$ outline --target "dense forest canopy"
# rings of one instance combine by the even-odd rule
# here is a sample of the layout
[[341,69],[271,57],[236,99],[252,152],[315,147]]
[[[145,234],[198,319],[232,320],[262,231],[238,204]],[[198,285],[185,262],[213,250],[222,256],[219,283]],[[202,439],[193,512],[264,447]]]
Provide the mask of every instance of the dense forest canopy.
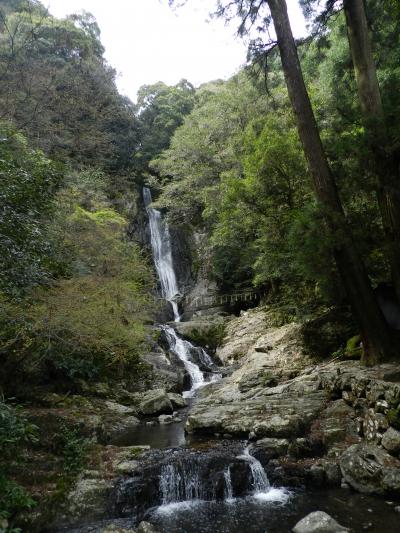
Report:
[[[400,278],[400,17],[398,1],[300,1],[313,32],[298,44],[292,39],[282,2],[275,0],[219,1],[216,7],[218,17],[239,17],[239,34],[258,33],[251,45],[248,65],[228,80],[213,80],[196,88],[185,78],[171,87],[162,82],[141,87],[136,105],[117,92],[114,69],[106,62],[98,25],[92,15],[84,12],[58,20],[38,0],[1,0],[0,9],[0,392],[23,401],[27,379],[33,389],[46,385],[64,391],[74,390],[77,381],[108,382],[145,380],[148,369],[139,356],[152,345],[156,287],[147,249],[130,236],[129,226],[140,217],[142,184],[151,186],[156,206],[164,210],[170,226],[205,235],[205,249],[193,261],[197,266],[208,256],[206,276],[223,293],[253,287],[262,290],[281,310],[285,319],[307,317],[318,311],[350,305],[362,337],[365,363],[392,356],[398,345],[397,334],[379,308],[375,296],[383,286],[399,296]],[[13,485],[6,467],[0,467],[0,488],[9,499],[0,499],[0,517],[13,517],[34,503]],[[14,425],[16,442],[33,439],[31,428],[0,398],[0,423]],[[6,430],[0,425],[0,453],[5,446],[1,436]],[[273,23],[278,37],[269,39]]]

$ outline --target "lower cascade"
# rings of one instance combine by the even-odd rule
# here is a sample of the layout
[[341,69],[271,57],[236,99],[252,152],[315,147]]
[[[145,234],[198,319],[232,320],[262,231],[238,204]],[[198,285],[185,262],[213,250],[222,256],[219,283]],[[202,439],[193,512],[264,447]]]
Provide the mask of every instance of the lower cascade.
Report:
[[285,503],[289,497],[288,491],[271,487],[266,473],[260,462],[248,452],[248,447],[243,453],[233,458],[227,457],[225,461],[232,462],[227,466],[213,464],[213,457],[198,456],[180,459],[162,466],[159,476],[159,491],[161,499],[161,507],[181,503],[213,501],[221,500],[232,503],[235,499],[249,496],[261,500]]
[[268,492],[270,488],[270,484],[267,476],[265,471],[260,462],[255,457],[251,456],[247,447],[246,447],[243,455],[239,456],[239,458],[242,458],[249,463],[250,468],[253,481],[254,490],[256,494]]
[[170,350],[176,354],[182,362],[190,377],[191,385],[191,389],[183,393],[183,397],[192,397],[197,390],[209,383],[216,381],[220,378],[220,374],[212,374],[210,378],[206,379],[203,372],[197,364],[193,362],[193,358],[192,354],[195,353],[200,364],[210,373],[215,366],[211,358],[202,348],[194,347],[190,342],[180,338],[172,327],[165,325],[160,328],[164,331]]

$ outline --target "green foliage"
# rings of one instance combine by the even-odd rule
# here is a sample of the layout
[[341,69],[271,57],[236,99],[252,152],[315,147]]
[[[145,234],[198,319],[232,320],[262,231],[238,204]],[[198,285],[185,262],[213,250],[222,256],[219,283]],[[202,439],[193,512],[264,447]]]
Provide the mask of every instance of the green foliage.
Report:
[[1,460],[15,456],[16,446],[23,443],[32,442],[36,440],[37,427],[27,421],[27,420],[22,414],[20,408],[11,405],[0,398],[0,454]]
[[1,182],[0,203],[0,289],[12,294],[30,286],[40,283],[49,274],[46,263],[51,254],[51,247],[45,225],[52,211],[54,195],[60,183],[61,175],[59,169],[39,151],[30,149],[23,135],[3,123],[0,127],[0,178]]
[[353,359],[360,359],[362,355],[362,350],[361,339],[360,335],[356,335],[352,337],[347,341],[345,350],[344,355],[345,353],[346,358]]
[[138,92],[137,111],[139,130],[140,146],[135,155],[135,167],[140,172],[147,172],[149,162],[169,146],[170,140],[176,128],[182,124],[184,117],[192,110],[195,100],[195,88],[186,80],[182,80],[174,86],[168,86],[162,82],[150,85],[143,85]]
[[[35,442],[37,437],[37,427],[27,421],[19,408],[5,402],[4,399],[0,398],[0,530],[2,519],[8,520],[13,518],[22,511],[28,510],[35,506],[35,502],[27,492],[20,486],[13,481],[9,479],[8,474],[11,474],[7,461],[11,460],[16,461],[20,453],[20,449],[21,445],[31,442]],[[12,528],[7,529],[8,533],[12,531],[16,532],[19,530]]]
[[[0,470],[0,531],[8,533],[20,533],[20,528],[8,527],[9,520],[14,518],[18,513],[29,510],[35,507],[36,503],[26,491],[22,487],[6,478]],[[4,531],[1,526],[2,520],[3,519],[7,525]]]
[[115,72],[103,59],[104,49],[99,39],[99,29],[93,17],[86,12],[60,20],[51,16],[39,2],[28,0],[4,12],[4,30],[0,35],[0,116],[11,120],[23,130],[34,146],[41,148],[45,153],[55,159],[82,164],[95,164],[114,171],[131,165],[133,152],[138,143],[136,123],[133,104],[126,98],[118,94],[115,82]]
[[400,406],[397,406],[397,408],[390,408],[387,414],[387,418],[389,422],[389,424],[395,428],[395,429],[400,430]]
[[105,194],[109,183],[102,172],[88,169],[68,176],[67,187],[58,192],[52,239],[58,243],[56,262],[63,264],[70,277],[60,278],[50,285],[36,289],[22,304],[0,295],[3,310],[0,314],[0,331],[4,340],[3,351],[6,356],[2,370],[3,380],[19,366],[23,376],[23,371],[30,373],[36,368],[42,369],[42,379],[48,376],[56,380],[90,379],[121,376],[124,371],[130,370],[132,378],[141,370],[139,355],[148,340],[146,323],[150,318],[154,303],[151,291],[154,285],[152,272],[139,247],[124,237],[127,220],[115,210]]
[[65,426],[62,429],[62,443],[63,469],[64,475],[71,478],[76,477],[85,467],[91,442],[90,440],[81,436],[79,430],[69,428]]

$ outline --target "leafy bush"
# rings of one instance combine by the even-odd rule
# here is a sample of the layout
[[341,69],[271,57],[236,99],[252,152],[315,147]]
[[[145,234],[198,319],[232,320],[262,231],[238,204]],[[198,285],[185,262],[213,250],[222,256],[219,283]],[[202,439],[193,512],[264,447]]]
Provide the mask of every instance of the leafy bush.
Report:
[[[13,519],[19,512],[30,509],[35,505],[35,501],[31,497],[23,488],[13,481],[9,479],[9,464],[6,462],[11,459],[18,460],[19,453],[19,446],[24,443],[31,442],[36,440],[37,427],[27,421],[18,407],[13,406],[0,399],[0,524],[2,519],[6,520]],[[7,528],[8,532],[12,531],[16,533],[17,529]]]
[[15,446],[25,442],[31,442],[36,439],[37,427],[27,421],[27,420],[21,413],[20,408],[13,406],[3,400],[5,399],[0,399],[0,458],[4,460],[15,455]]
[[72,429],[65,426],[62,429],[62,445],[63,467],[64,474],[68,477],[74,477],[82,471],[85,466],[88,453],[91,441],[88,439],[82,437],[77,429]]

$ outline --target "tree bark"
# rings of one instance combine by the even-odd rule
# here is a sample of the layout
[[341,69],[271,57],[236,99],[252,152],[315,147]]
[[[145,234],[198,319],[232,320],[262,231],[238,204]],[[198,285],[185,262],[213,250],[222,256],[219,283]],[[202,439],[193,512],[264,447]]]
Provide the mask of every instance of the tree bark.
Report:
[[386,238],[386,251],[390,264],[393,284],[395,288],[398,300],[400,303],[400,191],[398,163],[393,156],[384,150],[389,145],[385,122],[384,113],[368,27],[364,4],[364,0],[344,0],[344,9],[346,18],[347,30],[354,68],[361,108],[364,118],[364,123],[367,136],[367,142],[374,160],[373,171],[377,178],[376,191]]
[[366,270],[356,247],[346,220],[335,182],[323,148],[314,114],[304,81],[290,24],[285,0],[267,0],[274,24],[289,96],[295,115],[298,129],[317,198],[322,208],[326,222],[335,240],[334,254],[337,266],[349,300],[359,324],[364,347],[364,363],[371,364],[393,357],[395,353],[391,332],[378,305],[370,284]]

